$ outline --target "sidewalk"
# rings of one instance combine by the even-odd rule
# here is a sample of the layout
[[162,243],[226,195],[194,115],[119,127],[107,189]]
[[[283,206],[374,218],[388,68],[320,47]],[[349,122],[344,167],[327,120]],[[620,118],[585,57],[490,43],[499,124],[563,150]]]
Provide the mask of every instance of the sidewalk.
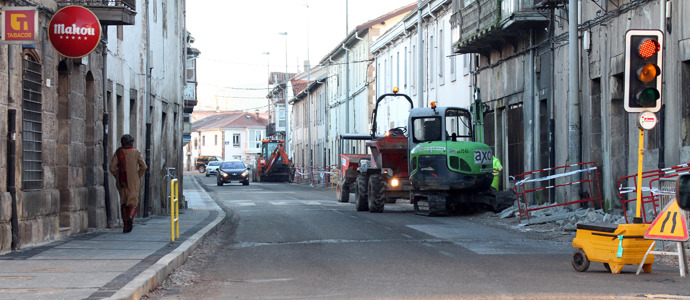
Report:
[[206,236],[213,232],[225,217],[225,214],[197,182],[194,176],[187,176],[184,185],[184,192],[189,208],[180,210],[180,238],[173,242],[171,240],[169,216],[155,216],[147,218],[135,218],[134,228],[131,233],[123,234],[121,228],[106,229],[70,237],[44,245],[0,255],[0,299],[138,299],[157,286],[176,268],[183,264],[191,253],[203,240]]

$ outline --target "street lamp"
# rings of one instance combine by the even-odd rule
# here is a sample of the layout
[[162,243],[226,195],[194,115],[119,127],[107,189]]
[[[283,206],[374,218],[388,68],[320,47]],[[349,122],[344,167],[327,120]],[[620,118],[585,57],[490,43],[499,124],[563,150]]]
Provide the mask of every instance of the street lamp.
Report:
[[[262,54],[267,56],[267,73],[269,77],[267,79],[267,95],[270,93],[270,52],[262,52]],[[270,123],[271,116],[270,111],[270,98],[268,95],[267,98],[267,110],[269,125]]]

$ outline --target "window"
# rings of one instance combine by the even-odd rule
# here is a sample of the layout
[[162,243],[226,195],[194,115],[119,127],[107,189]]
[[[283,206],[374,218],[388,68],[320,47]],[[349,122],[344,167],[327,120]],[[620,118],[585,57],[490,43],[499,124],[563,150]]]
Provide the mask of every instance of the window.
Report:
[[471,61],[471,54],[464,54],[463,57],[463,74],[468,76],[470,67]]
[[415,55],[416,51],[416,47],[414,44],[412,47],[411,58],[412,56],[411,75],[412,79],[410,83],[410,87],[411,87],[414,92],[415,90],[416,83],[416,79],[417,73],[416,75],[417,56]]
[[399,87],[400,87],[400,54],[398,51],[396,54],[396,86]]
[[440,117],[428,117],[424,118],[415,118],[412,120],[413,128],[412,127],[413,141],[415,143],[419,143],[429,141],[438,141],[442,140],[441,131],[442,130]]
[[284,106],[280,106],[278,109],[278,127],[284,128],[286,125],[285,112],[285,108]]
[[404,85],[405,89],[407,87],[408,73],[408,49],[406,46],[404,49],[404,75],[403,79],[404,81]]
[[233,134],[233,147],[240,147],[240,134]]
[[249,130],[249,141],[252,147],[257,149],[261,147],[262,133],[262,131],[260,130]]
[[218,135],[214,135],[214,145],[218,145]]
[[22,102],[22,120],[23,128],[22,141],[23,145],[22,170],[22,188],[25,190],[38,190],[42,189],[43,170],[42,169],[42,105],[41,82],[42,66],[37,62],[31,60],[23,59],[22,89],[24,90]]
[[[429,58],[428,57],[429,63],[429,70],[428,76],[429,82],[431,85],[434,81],[435,67],[435,61],[434,40],[434,36],[430,36],[429,38],[428,51],[427,51]],[[429,88],[431,88],[430,85]]]
[[456,57],[455,55],[451,55],[450,60],[450,71],[451,81],[455,81],[456,79]]
[[386,91],[387,92],[388,92],[392,91],[393,83],[394,85],[393,78],[393,57],[392,52],[389,58],[388,80],[388,87]]
[[382,94],[386,92],[384,91],[388,91],[388,80],[387,80],[389,72],[388,69],[388,64],[387,59],[384,59],[384,69],[382,78],[383,82],[383,88],[384,90]]
[[379,95],[379,97],[382,93],[382,83],[381,83],[383,79],[381,65],[381,63],[379,62],[376,69],[377,71],[377,75],[376,86],[377,92]]
[[205,146],[205,136],[203,136],[202,139],[202,146]]
[[439,30],[438,43],[438,51],[439,55],[438,62],[438,68],[439,84],[444,84],[445,55],[444,50],[444,42],[443,29]]

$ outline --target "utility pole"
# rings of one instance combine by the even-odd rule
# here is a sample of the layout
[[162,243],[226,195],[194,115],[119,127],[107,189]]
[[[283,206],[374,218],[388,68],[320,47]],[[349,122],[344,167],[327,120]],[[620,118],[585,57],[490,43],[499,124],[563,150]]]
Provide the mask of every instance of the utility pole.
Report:
[[[346,61],[345,70],[346,68],[345,83],[346,81],[345,88],[345,94],[346,98],[345,99],[346,109],[345,118],[346,116],[345,123],[345,133],[349,133],[349,123],[350,125],[349,118],[349,91],[350,93],[349,86],[349,53],[346,47],[345,48]],[[346,16],[345,21],[346,25],[345,30],[346,28],[346,33],[345,37],[346,37],[345,43],[347,43],[347,39],[349,32],[349,25],[348,21],[349,17],[348,0],[346,0],[346,9],[345,7]]]
[[[280,32],[279,35],[284,35],[285,37],[285,74],[284,79],[285,85],[283,89],[284,95],[284,101],[285,108],[287,111],[288,94],[287,90],[288,72],[288,50],[287,42],[288,32]],[[287,143],[287,136],[289,132],[289,123],[287,127],[286,125],[286,136],[284,137],[286,145]],[[276,127],[277,129],[278,121],[278,116],[276,113],[275,120]],[[277,113],[277,109],[273,112]]]
[[[308,111],[307,117],[309,149],[309,161],[310,167],[313,166],[314,159],[313,154],[313,146],[314,144],[312,140],[311,112],[312,114],[311,108],[311,104],[310,93],[309,89],[311,84],[310,77],[310,64],[309,41],[309,17],[308,12],[309,4],[306,5],[307,9],[307,91],[306,89],[307,95],[307,113]],[[313,177],[313,172],[310,172],[310,177]],[[313,183],[313,178],[310,178],[312,181]],[[286,104],[287,106],[287,99]]]
[[418,63],[417,61],[418,77],[417,88],[418,100],[417,107],[423,107],[424,105],[423,91],[424,85],[424,66],[423,59],[424,61],[423,42],[423,31],[422,4],[423,0],[418,0],[418,20],[417,24],[418,44],[417,50],[418,52]]

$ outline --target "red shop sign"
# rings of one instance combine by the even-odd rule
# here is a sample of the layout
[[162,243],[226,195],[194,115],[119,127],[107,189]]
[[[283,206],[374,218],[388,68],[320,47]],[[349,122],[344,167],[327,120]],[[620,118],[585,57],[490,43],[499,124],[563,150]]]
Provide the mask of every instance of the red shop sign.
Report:
[[38,10],[34,7],[6,7],[8,6],[2,8],[2,12],[1,21],[3,29],[2,36],[2,40],[7,43],[26,44],[36,43],[38,40]]
[[89,10],[80,6],[67,6],[57,11],[50,21],[48,29],[48,37],[51,43],[58,53],[66,57],[75,58],[79,58],[87,55],[91,53],[99,43],[101,35],[101,27],[98,18]]

